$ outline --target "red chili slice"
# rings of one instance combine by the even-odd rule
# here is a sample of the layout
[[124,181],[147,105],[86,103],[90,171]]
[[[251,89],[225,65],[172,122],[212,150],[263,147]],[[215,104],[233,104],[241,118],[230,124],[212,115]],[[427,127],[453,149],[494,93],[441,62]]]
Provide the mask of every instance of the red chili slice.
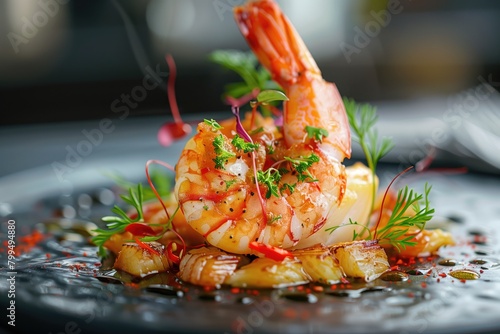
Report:
[[173,249],[172,251],[173,245],[174,243],[178,247],[180,246],[175,242],[171,242],[167,245],[166,250],[168,259],[174,263],[178,265],[180,262],[180,257],[174,253]]
[[160,253],[147,244],[141,241],[137,238],[134,238],[135,241],[141,248],[146,250],[152,254],[159,256],[160,256]]
[[156,234],[152,228],[149,225],[141,223],[134,223],[130,224],[125,227],[125,231],[132,233],[135,236],[141,236],[139,237],[148,236],[152,236]]
[[277,261],[282,261],[286,258],[289,257],[293,257],[293,254],[290,252],[281,248],[261,243],[253,241],[249,243],[249,248],[253,250],[257,251],[261,253],[267,258]]

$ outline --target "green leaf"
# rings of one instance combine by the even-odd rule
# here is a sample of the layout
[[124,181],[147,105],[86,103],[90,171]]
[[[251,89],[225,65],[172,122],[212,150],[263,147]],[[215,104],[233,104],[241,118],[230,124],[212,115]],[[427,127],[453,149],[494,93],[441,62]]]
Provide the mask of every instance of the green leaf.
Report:
[[260,92],[257,96],[257,101],[260,103],[269,103],[275,101],[287,101],[289,100],[287,96],[282,92],[277,90],[265,90]]
[[307,133],[308,138],[314,139],[315,140],[319,142],[322,142],[323,137],[328,137],[329,134],[327,130],[326,129],[309,126],[307,126],[306,125],[305,130]]
[[204,123],[212,127],[213,130],[220,130],[224,128],[216,121],[212,119],[208,120],[209,119],[204,119]]

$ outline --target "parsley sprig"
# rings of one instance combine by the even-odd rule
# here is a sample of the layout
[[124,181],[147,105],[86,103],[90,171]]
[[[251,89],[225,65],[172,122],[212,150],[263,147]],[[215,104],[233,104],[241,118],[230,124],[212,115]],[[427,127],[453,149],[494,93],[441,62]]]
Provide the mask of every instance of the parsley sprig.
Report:
[[143,206],[144,194],[142,184],[138,184],[136,192],[133,188],[129,188],[129,196],[123,195],[120,196],[124,202],[132,206],[137,211],[137,216],[133,219],[122,209],[119,206],[115,205],[111,211],[117,215],[115,216],[107,216],[102,218],[102,221],[107,223],[106,225],[107,229],[103,229],[99,228],[93,231],[97,234],[92,238],[92,242],[99,247],[98,252],[100,256],[105,256],[104,244],[112,235],[124,232],[126,227],[130,224],[144,221]]
[[258,149],[259,145],[251,142],[248,142],[243,138],[236,134],[233,138],[231,142],[235,148],[242,151],[246,153],[252,152]]
[[308,126],[309,125],[305,126],[305,130],[307,134],[307,137],[315,140],[322,143],[323,137],[328,137],[329,133],[326,129],[316,127]]
[[227,150],[224,146],[224,135],[220,134],[214,138],[213,144],[216,155],[216,156],[213,160],[215,163],[215,168],[220,169],[224,169],[224,165],[228,160],[230,158],[235,156],[235,154]]
[[267,187],[266,198],[270,198],[272,196],[279,197],[280,194],[278,184],[281,179],[282,175],[276,168],[270,168],[265,171],[257,171],[257,181],[262,184],[263,184]]
[[290,162],[292,166],[297,172],[297,178],[299,182],[304,182],[308,181],[311,182],[315,182],[316,180],[309,170],[313,163],[321,161],[318,156],[312,152],[309,156],[293,158],[289,157],[283,158],[287,161]]

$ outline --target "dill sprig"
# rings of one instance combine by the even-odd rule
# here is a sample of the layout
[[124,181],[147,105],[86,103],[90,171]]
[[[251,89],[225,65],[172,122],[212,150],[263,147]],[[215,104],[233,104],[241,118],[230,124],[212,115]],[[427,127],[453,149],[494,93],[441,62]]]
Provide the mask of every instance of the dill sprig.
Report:
[[105,255],[104,244],[112,235],[124,232],[128,224],[142,222],[144,219],[143,208],[142,208],[144,197],[142,184],[138,183],[136,192],[133,187],[129,188],[129,196],[123,195],[120,196],[124,202],[132,206],[136,210],[137,216],[133,219],[122,209],[119,206],[115,205],[111,211],[118,216],[107,216],[102,218],[102,221],[106,223],[107,230],[99,228],[94,230],[96,234],[92,239],[92,242],[99,247],[98,253],[101,257]]
[[[430,205],[429,196],[432,187],[426,183],[424,187],[424,193],[420,194],[406,186],[398,191],[396,203],[386,225],[376,230],[372,233],[368,227],[350,219],[348,224],[332,227],[326,230],[332,232],[342,227],[355,225],[362,227],[362,232],[353,231],[353,240],[360,239],[365,232],[369,233],[365,240],[377,240],[382,244],[389,244],[401,251],[407,247],[416,245],[414,240],[416,233],[408,234],[410,228],[415,227],[419,230],[417,233],[424,229],[427,222],[432,218],[435,211]],[[408,215],[407,213],[411,208],[416,213]]]
[[[408,246],[413,246],[417,242],[411,241],[415,236],[414,234],[406,235],[411,227],[415,227],[420,231],[424,229],[426,224],[433,216],[435,210],[430,207],[429,195],[432,187],[426,183],[424,187],[424,193],[420,194],[406,186],[398,191],[397,200],[387,224],[383,227],[374,231],[373,238],[378,240],[383,243],[386,242],[400,250],[404,249]],[[410,216],[405,213],[412,208],[415,213]]]
[[374,127],[377,121],[376,108],[368,104],[357,104],[354,100],[350,99],[344,98],[344,103],[349,122],[353,131],[353,140],[359,143],[365,155],[368,166],[371,170],[373,179],[371,208],[370,212],[373,212],[376,194],[376,186],[375,179],[378,162],[395,146],[391,139],[386,137],[379,139],[377,130]]

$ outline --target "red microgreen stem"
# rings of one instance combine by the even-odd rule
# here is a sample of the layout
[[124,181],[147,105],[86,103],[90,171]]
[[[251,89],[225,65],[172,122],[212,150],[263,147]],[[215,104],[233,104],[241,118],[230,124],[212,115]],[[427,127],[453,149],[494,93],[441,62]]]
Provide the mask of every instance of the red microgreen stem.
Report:
[[180,257],[174,253],[173,246],[176,245],[174,246],[178,247],[178,244],[175,242],[173,241],[169,243],[168,244],[166,248],[167,256],[169,260],[178,265],[180,262]]
[[186,244],[184,240],[181,235],[177,232],[175,227],[172,222],[173,218],[169,214],[165,204],[160,195],[156,189],[151,179],[149,172],[149,166],[152,164],[157,164],[163,166],[172,171],[176,171],[174,167],[167,163],[159,160],[148,160],[146,163],[146,169],[145,167],[146,175],[147,179],[150,186],[155,195],[160,202],[165,212],[168,219],[168,225],[172,225],[172,230],[181,241],[183,247],[183,251],[182,255],[186,253]]
[[176,71],[176,67],[175,62],[171,54],[167,54],[165,58],[168,65],[170,71],[168,80],[167,89],[167,93],[171,110],[172,115],[177,126],[180,130],[181,128],[185,135],[186,134],[191,132],[191,126],[183,121],[180,114],[176,98],[175,89]]
[[226,96],[226,104],[230,105],[233,107],[241,107],[241,106],[246,104],[257,97],[257,96],[260,92],[260,89],[256,88],[249,93],[239,98],[235,98],[230,96]]
[[380,223],[383,212],[384,204],[388,193],[393,183],[402,175],[406,173],[411,170],[415,166],[410,166],[396,175],[391,181],[387,187],[384,193],[380,208],[379,216],[374,230],[373,239],[376,240],[377,230]]
[[[256,161],[255,151],[252,151],[252,163],[253,171],[257,194],[259,198],[262,210],[263,216],[263,220],[262,227],[264,227],[267,222],[267,214],[265,206],[265,202],[260,190],[258,182],[257,170]],[[253,143],[253,141],[249,134],[247,133],[242,124],[239,113],[239,106],[232,106],[232,112],[236,119],[236,129],[238,134],[244,139],[248,142]]]

